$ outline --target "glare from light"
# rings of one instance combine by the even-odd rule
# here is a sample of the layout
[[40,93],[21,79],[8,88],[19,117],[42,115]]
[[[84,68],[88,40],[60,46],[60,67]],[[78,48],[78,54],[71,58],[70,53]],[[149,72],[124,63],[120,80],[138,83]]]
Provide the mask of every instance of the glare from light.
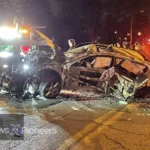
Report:
[[118,32],[116,31],[113,33],[118,34]]
[[23,36],[21,34],[17,34],[17,37],[20,38]]
[[23,30],[19,30],[20,33],[23,34],[27,34],[28,32],[28,30],[24,29]]
[[6,40],[12,40],[16,38],[21,38],[21,34],[18,33],[17,30],[16,30],[13,28],[8,27],[4,26],[5,27],[0,27],[0,38]]
[[8,68],[8,65],[4,64],[6,65],[3,65],[3,68]]
[[3,58],[7,58],[12,56],[12,53],[6,51],[2,51],[1,53],[0,51],[0,57]]
[[138,36],[141,36],[143,34],[140,32],[138,32]]
[[127,40],[127,37],[125,37],[124,40]]
[[26,55],[22,52],[20,52],[21,57],[22,56],[24,56]]
[[1,27],[0,30],[0,38],[8,40],[14,39],[16,36],[16,31],[14,29],[7,27]]
[[29,68],[29,66],[27,65],[25,65],[23,66],[24,70],[28,70]]
[[141,14],[142,13],[146,12],[144,10],[140,10]]
[[130,33],[127,33],[127,36],[130,36]]

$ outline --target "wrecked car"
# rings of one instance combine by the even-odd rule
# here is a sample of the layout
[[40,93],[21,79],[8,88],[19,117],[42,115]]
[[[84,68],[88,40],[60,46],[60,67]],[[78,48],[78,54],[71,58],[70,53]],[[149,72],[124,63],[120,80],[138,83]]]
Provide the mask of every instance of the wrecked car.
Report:
[[63,88],[77,90],[82,88],[83,89],[87,89],[92,88],[107,96],[110,95],[126,100],[137,95],[135,94],[144,87],[148,86],[149,80],[148,76],[149,72],[149,68],[146,64],[136,61],[133,60],[122,55],[118,53],[106,52],[99,52],[101,53],[96,53],[87,55],[83,55],[78,57],[73,58],[64,64],[62,77],[63,81]]
[[[0,69],[2,65],[2,70],[0,84],[1,92],[7,93],[13,97],[18,98],[22,98],[23,100],[38,96],[40,96],[49,99],[55,98],[59,93],[61,89],[60,87],[61,85],[61,76],[52,68],[53,64],[58,66],[65,61],[65,58],[63,54],[59,48],[54,42],[55,41],[51,40],[39,31],[35,29],[32,29],[28,31],[31,32],[31,38],[25,39],[20,38],[22,39],[15,38],[11,41],[3,39],[4,40],[0,40],[0,44],[2,44],[2,53],[0,53],[1,64]],[[10,45],[12,45],[10,52],[7,47]],[[7,44],[5,45],[3,47],[3,44]],[[11,50],[12,53],[10,53]]]
[[[122,48],[113,46],[113,45],[98,44],[96,43],[84,43],[77,45],[75,48],[66,52],[65,53],[66,57],[69,58],[75,57],[81,55],[85,54],[85,55],[87,54],[91,54],[99,52],[111,52],[120,53],[120,54],[130,58],[134,60],[144,61],[146,60],[144,56],[140,53],[136,51],[129,49]],[[149,63],[148,61],[147,63]]]
[[106,45],[102,45],[98,44],[99,45],[92,43],[83,43],[76,46],[76,47],[71,50],[68,50],[68,51],[64,53],[67,58],[71,58],[77,56],[85,54],[85,55],[88,54],[99,52],[101,52],[108,49],[106,48],[110,46]]

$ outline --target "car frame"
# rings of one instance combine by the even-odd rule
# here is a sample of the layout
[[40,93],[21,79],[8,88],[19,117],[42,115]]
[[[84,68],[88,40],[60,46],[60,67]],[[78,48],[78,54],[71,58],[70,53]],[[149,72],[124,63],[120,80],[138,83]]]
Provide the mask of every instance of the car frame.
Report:
[[[111,52],[105,51],[107,52],[102,52],[90,54],[83,54],[79,55],[74,58],[70,59],[65,63],[63,67],[63,71],[62,75],[63,85],[62,84],[63,89],[76,90],[82,89],[85,85],[89,91],[89,87],[97,90],[101,93],[103,93],[108,96],[108,95],[112,95],[116,97],[124,98],[124,100],[126,100],[130,97],[136,96],[137,91],[141,89],[150,85],[150,81],[148,77],[149,73],[149,67],[146,62],[136,61],[126,57],[126,56],[120,54],[120,53]],[[94,68],[95,67],[87,66],[83,65],[84,61],[86,61],[90,58],[99,58],[97,57],[102,57],[111,58],[110,66],[107,66],[103,68],[98,67]],[[118,71],[121,70],[118,66],[120,66],[124,64],[125,63],[129,64],[129,66],[134,66],[132,70],[139,71],[139,73],[135,74],[135,78],[131,78],[131,72],[129,77],[128,73],[124,74]],[[101,78],[101,76],[108,76],[108,78],[104,79]],[[104,62],[104,59],[103,61],[99,61],[98,66],[102,62]],[[122,60],[118,63],[117,61],[118,59]],[[111,72],[112,75],[109,75],[109,72]],[[143,68],[143,72],[142,70],[141,68]],[[128,72],[130,72],[129,69]],[[81,81],[82,78],[82,83]]]

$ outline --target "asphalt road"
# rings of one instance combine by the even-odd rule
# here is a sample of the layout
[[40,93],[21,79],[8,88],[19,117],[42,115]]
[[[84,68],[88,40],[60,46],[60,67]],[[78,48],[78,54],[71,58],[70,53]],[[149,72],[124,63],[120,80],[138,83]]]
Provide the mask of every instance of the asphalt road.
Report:
[[[12,99],[7,96],[1,96],[0,101],[0,114],[24,114],[24,126],[29,130],[24,135],[24,140],[8,141],[0,140],[0,150],[150,150],[150,103],[134,103],[126,105],[121,105],[112,98],[103,98],[85,97],[88,95],[76,96],[76,92],[73,96],[72,92],[71,95],[62,95],[56,99],[51,101],[45,100],[33,100],[22,102]],[[39,131],[45,131],[44,134]]]

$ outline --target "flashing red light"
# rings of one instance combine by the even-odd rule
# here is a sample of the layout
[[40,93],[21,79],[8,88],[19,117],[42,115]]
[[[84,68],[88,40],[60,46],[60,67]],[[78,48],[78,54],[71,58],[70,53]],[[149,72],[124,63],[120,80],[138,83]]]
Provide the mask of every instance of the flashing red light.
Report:
[[26,56],[28,54],[31,48],[30,46],[21,46],[21,50]]

